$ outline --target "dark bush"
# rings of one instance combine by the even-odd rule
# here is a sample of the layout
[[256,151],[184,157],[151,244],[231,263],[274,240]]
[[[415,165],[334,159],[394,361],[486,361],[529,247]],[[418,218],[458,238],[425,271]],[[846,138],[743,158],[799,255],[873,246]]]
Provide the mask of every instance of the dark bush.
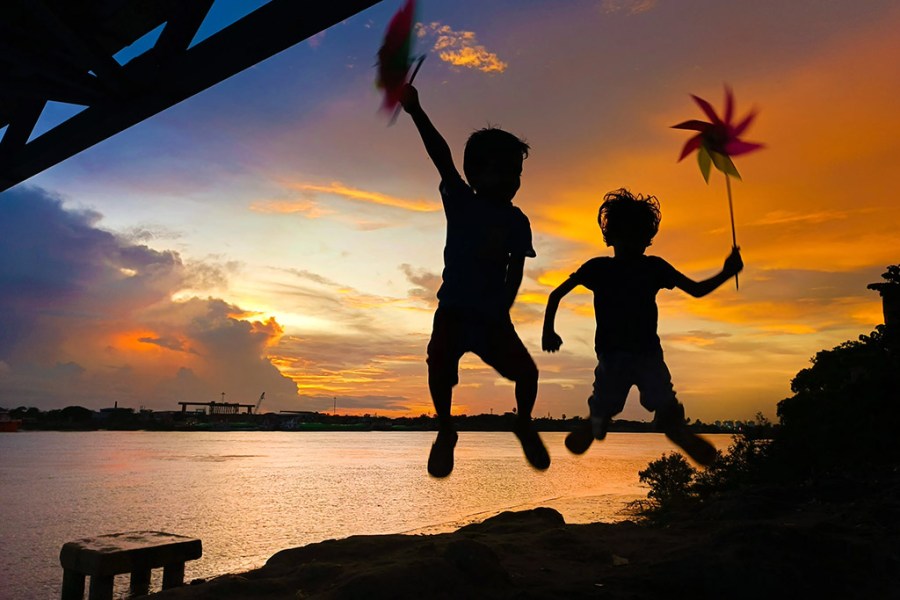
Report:
[[815,480],[835,476],[844,477],[885,466],[892,469],[900,460],[900,436],[896,431],[900,416],[900,363],[896,349],[892,350],[886,341],[885,326],[879,326],[873,333],[816,354],[812,366],[799,372],[792,381],[793,396],[778,403],[779,425],[774,428],[761,415],[757,416],[758,425],[734,437],[732,445],[707,470],[697,471],[679,454],[664,455],[639,473],[640,481],[649,485],[648,502],[642,506],[644,516],[658,519],[677,509],[700,505],[719,495],[755,485]]

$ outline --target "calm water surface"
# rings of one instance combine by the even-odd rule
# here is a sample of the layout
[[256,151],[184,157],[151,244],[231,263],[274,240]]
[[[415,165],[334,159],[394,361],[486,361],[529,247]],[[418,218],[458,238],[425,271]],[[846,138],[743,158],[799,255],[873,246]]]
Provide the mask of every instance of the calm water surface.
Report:
[[[132,530],[160,530],[202,539],[203,557],[186,565],[186,581],[258,567],[280,549],[357,534],[432,533],[452,530],[505,510],[549,506],[561,511],[568,523],[621,520],[626,503],[646,496],[636,472],[673,447],[662,435],[613,433],[583,456],[573,457],[563,446],[564,433],[542,433],[554,462],[547,472],[536,472],[528,466],[512,433],[461,432],[453,474],[443,481],[426,476],[425,462],[434,434],[429,432],[22,432],[0,435],[0,599],[59,598],[62,571],[57,558],[62,544],[73,539]],[[707,436],[718,448],[727,448],[730,436]],[[117,593],[127,590],[127,577],[117,577]]]

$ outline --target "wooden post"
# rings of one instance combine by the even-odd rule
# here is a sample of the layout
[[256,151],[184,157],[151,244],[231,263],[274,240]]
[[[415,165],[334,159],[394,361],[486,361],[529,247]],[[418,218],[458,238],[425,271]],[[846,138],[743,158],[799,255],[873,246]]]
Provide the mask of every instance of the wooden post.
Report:
[[167,589],[183,585],[185,566],[184,562],[179,563],[170,563],[164,567],[162,589]]
[[130,573],[130,593],[135,596],[145,595],[149,593],[151,578],[151,568],[141,568],[137,567]]
[[89,593],[88,600],[112,600],[113,592],[114,576],[110,575],[106,576],[92,575],[90,579]]
[[61,600],[83,600],[85,587],[85,575],[69,569],[64,569],[62,589],[61,596]]
[[867,285],[868,289],[878,291],[882,298],[883,312],[886,340],[888,348],[894,352],[900,351],[900,284],[892,282],[881,282]]

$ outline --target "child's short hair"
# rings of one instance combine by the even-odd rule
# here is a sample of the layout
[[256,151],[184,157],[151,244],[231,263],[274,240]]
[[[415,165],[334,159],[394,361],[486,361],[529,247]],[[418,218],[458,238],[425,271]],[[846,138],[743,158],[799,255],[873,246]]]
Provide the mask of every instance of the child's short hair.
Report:
[[658,199],[654,196],[635,195],[624,187],[606,194],[600,207],[598,215],[598,220],[603,236],[604,242],[609,246],[626,240],[650,246],[654,237],[658,231],[661,217]]
[[489,126],[473,132],[467,140],[464,153],[463,168],[467,181],[471,184],[476,180],[483,165],[489,160],[522,160],[528,157],[530,147],[525,141],[506,131],[498,128]]

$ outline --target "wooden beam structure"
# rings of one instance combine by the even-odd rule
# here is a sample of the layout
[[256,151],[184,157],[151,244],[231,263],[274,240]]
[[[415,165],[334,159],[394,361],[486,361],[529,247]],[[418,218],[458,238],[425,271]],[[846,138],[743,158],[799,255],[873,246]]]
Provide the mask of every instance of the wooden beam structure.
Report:
[[[378,3],[381,0],[273,0],[192,47],[188,47],[215,0],[11,0],[0,9],[0,167],[0,192],[66,159]],[[29,138],[48,100],[83,105],[85,109],[41,135]],[[164,26],[153,48],[121,66],[113,56],[159,26]]]

